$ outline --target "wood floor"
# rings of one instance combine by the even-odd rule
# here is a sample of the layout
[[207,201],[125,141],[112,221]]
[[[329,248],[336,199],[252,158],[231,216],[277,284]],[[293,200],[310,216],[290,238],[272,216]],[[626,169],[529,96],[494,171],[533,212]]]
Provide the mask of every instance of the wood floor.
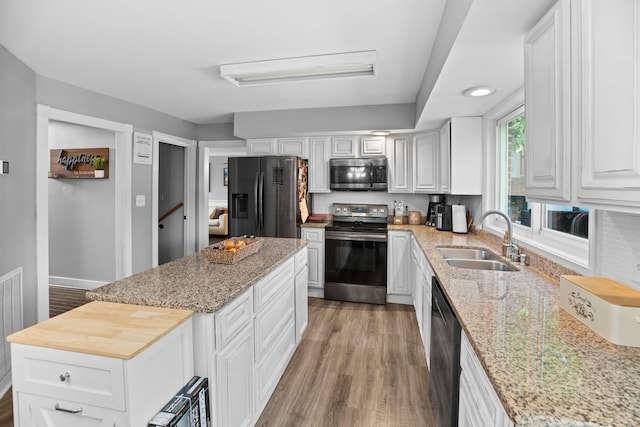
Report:
[[301,343],[257,424],[261,426],[434,426],[428,394],[428,371],[413,307],[393,304],[377,305],[347,303],[311,298],[309,305],[309,325]]
[[[50,318],[57,315],[89,302],[85,297],[85,291],[83,290],[54,286],[50,286],[49,291],[49,303],[50,307],[49,312]],[[0,427],[13,427],[13,413],[11,388],[7,393],[0,398]]]
[[[413,307],[393,304],[376,305],[339,302],[309,298],[309,325],[298,348],[257,424],[264,427],[305,426],[407,426],[434,427],[428,393],[428,371]],[[62,289],[52,289],[50,295],[53,316],[85,302],[83,293]],[[11,393],[0,399],[0,427],[13,427]]]

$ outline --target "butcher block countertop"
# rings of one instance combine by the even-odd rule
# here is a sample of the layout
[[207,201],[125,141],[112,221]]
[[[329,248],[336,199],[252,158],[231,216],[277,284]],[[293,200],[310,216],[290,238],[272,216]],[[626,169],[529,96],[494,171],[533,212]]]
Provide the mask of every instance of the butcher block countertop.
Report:
[[22,330],[7,337],[8,342],[43,347],[121,359],[131,359],[191,317],[193,312],[189,310],[171,309],[94,301]]
[[597,427],[603,426],[640,427],[640,348],[614,345],[581,323],[560,307],[559,277],[556,271],[542,263],[538,268],[516,265],[520,271],[504,272],[456,268],[448,265],[436,248],[440,246],[467,246],[487,248],[498,254],[501,250],[477,234],[455,234],[424,226],[389,225],[389,230],[404,230],[412,232],[439,280],[462,326],[509,416],[516,426],[548,426]]
[[235,298],[301,249],[307,245],[306,240],[286,238],[272,238],[262,237],[263,241],[260,251],[233,264],[218,264],[207,260],[201,251],[145,271],[87,292],[87,299],[95,300],[160,307],[184,309],[199,312],[213,313]]

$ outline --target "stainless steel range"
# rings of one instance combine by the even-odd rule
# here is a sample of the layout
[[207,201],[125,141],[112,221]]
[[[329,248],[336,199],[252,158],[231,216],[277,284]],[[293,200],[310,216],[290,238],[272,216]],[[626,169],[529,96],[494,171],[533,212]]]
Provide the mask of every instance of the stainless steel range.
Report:
[[384,205],[344,204],[332,204],[333,224],[325,229],[325,299],[381,304],[386,304],[387,284],[387,225],[388,207]]

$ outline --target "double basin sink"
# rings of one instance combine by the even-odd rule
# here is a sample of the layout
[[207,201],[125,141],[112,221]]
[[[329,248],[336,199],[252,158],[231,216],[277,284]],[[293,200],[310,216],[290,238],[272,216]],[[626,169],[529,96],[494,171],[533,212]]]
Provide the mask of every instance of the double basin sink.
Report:
[[437,249],[449,265],[459,268],[500,271],[519,271],[518,269],[507,262],[503,261],[501,257],[486,249],[472,248],[471,247],[465,248],[441,247]]

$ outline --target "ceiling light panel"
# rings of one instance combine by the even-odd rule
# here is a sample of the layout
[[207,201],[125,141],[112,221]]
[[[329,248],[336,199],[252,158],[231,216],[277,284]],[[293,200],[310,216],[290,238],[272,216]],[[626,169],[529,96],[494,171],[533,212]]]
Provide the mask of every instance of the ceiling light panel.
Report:
[[361,76],[374,76],[377,56],[376,51],[362,51],[354,52],[302,57],[220,65],[220,76],[237,86],[268,84],[306,80],[352,77]]

